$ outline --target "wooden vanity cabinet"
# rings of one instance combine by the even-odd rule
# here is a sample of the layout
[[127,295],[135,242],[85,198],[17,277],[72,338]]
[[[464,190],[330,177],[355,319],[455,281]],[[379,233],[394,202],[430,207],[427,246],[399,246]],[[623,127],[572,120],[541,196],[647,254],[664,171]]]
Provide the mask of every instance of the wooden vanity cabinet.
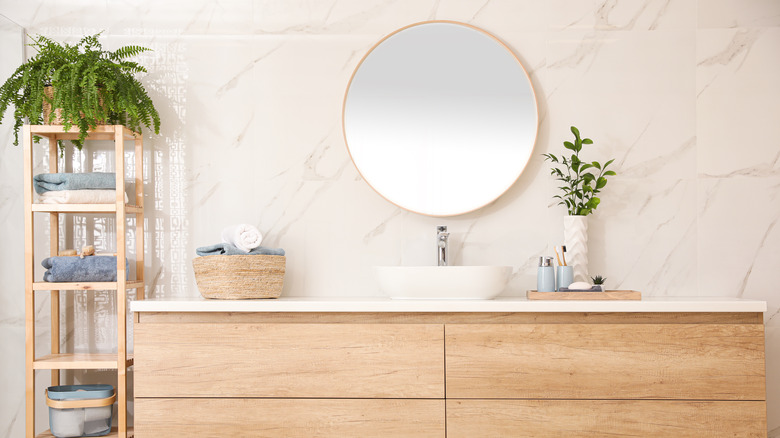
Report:
[[175,436],[186,430],[190,436],[209,437],[259,436],[266,437],[592,437],[600,436],[653,437],[766,437],[764,333],[761,313],[317,313],[212,313],[140,312],[135,329],[135,432],[138,437]]

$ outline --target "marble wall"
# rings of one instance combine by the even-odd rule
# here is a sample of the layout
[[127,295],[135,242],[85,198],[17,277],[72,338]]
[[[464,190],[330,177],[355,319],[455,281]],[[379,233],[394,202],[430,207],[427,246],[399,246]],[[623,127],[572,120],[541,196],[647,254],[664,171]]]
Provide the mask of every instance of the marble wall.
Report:
[[[561,242],[563,209],[552,204],[555,187],[540,153],[561,151],[572,123],[596,142],[587,155],[601,161],[614,157],[619,176],[611,180],[590,223],[591,272],[606,275],[609,287],[639,289],[647,295],[694,295],[735,296],[766,300],[769,437],[780,437],[780,300],[772,292],[780,256],[780,142],[769,131],[780,119],[780,2],[773,0],[228,0],[28,1],[0,0],[0,12],[32,33],[70,41],[101,30],[107,48],[136,43],[155,49],[141,58],[150,71],[143,79],[164,118],[161,136],[146,135],[144,166],[147,218],[147,276],[150,295],[158,297],[197,296],[190,267],[195,247],[216,242],[222,227],[237,222],[253,223],[267,234],[266,243],[288,251],[287,296],[378,295],[369,267],[380,264],[434,264],[434,225],[449,225],[455,264],[498,264],[515,266],[508,294],[519,295],[535,284],[535,259]],[[539,100],[540,128],[534,157],[516,184],[496,202],[467,216],[437,219],[406,212],[384,201],[360,179],[345,149],[340,120],[344,90],[360,57],[381,37],[406,24],[433,19],[463,20],[495,34],[512,48],[528,69]],[[0,230],[0,273],[5,283],[0,292],[0,381],[6,393],[0,400],[0,438],[23,435],[23,302],[21,149],[11,145],[7,120],[0,132]],[[67,301],[68,348],[111,349],[94,337],[112,331],[111,298],[95,294]],[[67,225],[77,241],[95,241],[95,219],[84,218]],[[63,160],[75,168],[104,158],[105,150],[68,156]],[[96,330],[79,333],[73,321],[88,320],[97,314]],[[41,326],[39,340],[48,343],[48,332]],[[45,298],[39,304],[42,318],[47,315]]]

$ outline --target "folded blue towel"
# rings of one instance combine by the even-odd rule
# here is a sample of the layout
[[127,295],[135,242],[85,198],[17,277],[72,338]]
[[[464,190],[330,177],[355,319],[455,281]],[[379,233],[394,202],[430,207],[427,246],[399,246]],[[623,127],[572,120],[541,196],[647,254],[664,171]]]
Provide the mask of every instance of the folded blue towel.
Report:
[[[57,256],[44,259],[41,264],[47,270],[44,274],[43,280],[49,282],[108,282],[117,281],[117,256],[88,256],[83,258],[76,256]],[[126,272],[127,274],[128,264],[126,259]]]
[[39,194],[49,191],[74,190],[87,189],[116,189],[115,179],[116,177],[115,173],[96,173],[44,173],[33,176],[35,190]]
[[284,256],[286,252],[282,249],[277,249],[260,246],[248,252],[239,249],[234,245],[227,243],[220,243],[202,247],[196,249],[197,256],[222,255],[275,255]]

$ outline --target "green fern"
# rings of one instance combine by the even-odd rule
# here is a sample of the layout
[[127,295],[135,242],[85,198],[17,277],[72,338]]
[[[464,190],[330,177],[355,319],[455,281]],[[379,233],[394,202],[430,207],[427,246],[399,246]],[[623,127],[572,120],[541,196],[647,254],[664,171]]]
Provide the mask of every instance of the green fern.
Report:
[[[63,129],[67,130],[74,126],[79,127],[79,137],[73,142],[80,150],[90,128],[94,129],[98,124],[122,124],[137,132],[144,126],[159,134],[160,117],[145,89],[135,75],[147,72],[144,67],[129,59],[151,50],[144,47],[133,45],[121,47],[113,52],[103,50],[98,34],[83,37],[76,45],[58,43],[44,36],[30,37],[32,41],[29,45],[38,52],[15,71],[0,88],[0,123],[7,109],[13,104],[14,110],[14,145],[18,145],[18,132],[24,123],[44,124],[42,108],[44,100],[61,111]],[[53,86],[53,98],[47,98],[44,91],[47,86]]]

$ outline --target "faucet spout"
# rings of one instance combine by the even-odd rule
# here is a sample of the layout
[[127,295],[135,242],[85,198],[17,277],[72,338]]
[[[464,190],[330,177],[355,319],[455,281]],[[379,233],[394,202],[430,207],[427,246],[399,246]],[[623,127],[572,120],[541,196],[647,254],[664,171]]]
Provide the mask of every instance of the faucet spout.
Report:
[[437,226],[437,244],[438,262],[438,266],[448,266],[448,241],[449,233],[447,230],[447,226]]

